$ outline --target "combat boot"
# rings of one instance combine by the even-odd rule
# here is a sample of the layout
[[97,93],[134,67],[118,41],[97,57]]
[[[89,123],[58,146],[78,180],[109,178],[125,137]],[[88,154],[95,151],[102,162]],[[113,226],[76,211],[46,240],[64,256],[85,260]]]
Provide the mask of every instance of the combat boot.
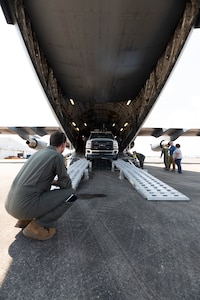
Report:
[[39,225],[33,219],[23,230],[23,235],[27,237],[39,240],[47,240],[53,237],[56,232],[55,228],[49,228],[43,227]]

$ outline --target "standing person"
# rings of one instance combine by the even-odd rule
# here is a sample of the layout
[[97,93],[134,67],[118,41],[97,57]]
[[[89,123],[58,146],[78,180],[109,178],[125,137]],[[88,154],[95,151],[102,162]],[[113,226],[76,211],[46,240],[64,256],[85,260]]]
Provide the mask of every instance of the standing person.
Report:
[[[71,206],[73,202],[77,199],[74,188],[72,190],[71,180],[68,175],[64,162],[64,158],[62,154],[66,146],[66,138],[63,132],[55,132],[50,137],[50,146],[37,152],[31,156],[18,173],[13,182],[6,200],[5,207],[8,213],[19,220],[14,227],[23,228],[23,232],[24,236],[39,240],[46,240],[51,238],[56,232],[54,225],[55,221],[63,215]],[[50,190],[52,184],[61,188],[59,189]],[[57,176],[57,180],[55,180],[55,176]]]
[[165,144],[162,149],[161,154],[160,158],[161,157],[164,156],[164,161],[165,169],[168,170],[169,170],[169,148],[167,144]]
[[169,171],[171,167],[171,164],[174,172],[175,170],[175,163],[173,157],[173,153],[176,148],[173,143],[171,140],[168,144],[169,148]]
[[178,168],[178,173],[182,173],[181,161],[182,159],[182,153],[180,149],[180,144],[176,144],[175,147],[176,147],[173,153],[173,155],[174,161]]

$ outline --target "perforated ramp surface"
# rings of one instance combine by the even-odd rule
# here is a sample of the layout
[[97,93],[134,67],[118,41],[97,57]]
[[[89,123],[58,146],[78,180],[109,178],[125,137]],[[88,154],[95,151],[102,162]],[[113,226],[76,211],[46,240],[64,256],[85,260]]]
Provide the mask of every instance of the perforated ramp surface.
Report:
[[160,201],[164,200],[171,201],[186,201],[190,200],[187,196],[178,191],[150,174],[144,170],[138,168],[134,165],[121,159],[116,160],[118,161],[113,161],[113,166],[114,166],[120,170],[120,179],[126,178],[142,196],[148,200],[156,200]]

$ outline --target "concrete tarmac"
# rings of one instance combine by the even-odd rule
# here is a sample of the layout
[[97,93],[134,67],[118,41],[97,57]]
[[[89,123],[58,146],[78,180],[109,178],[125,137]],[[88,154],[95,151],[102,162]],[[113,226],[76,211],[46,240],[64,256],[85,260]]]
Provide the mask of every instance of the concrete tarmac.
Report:
[[183,174],[164,171],[162,160],[154,158],[146,158],[145,167],[149,173],[163,181],[189,197],[191,201],[147,201],[133,188],[127,180],[120,181],[118,171],[112,173],[108,165],[97,167],[90,173],[90,180],[81,182],[77,190],[79,198],[65,215],[59,219],[56,225],[57,233],[51,240],[41,242],[24,237],[20,229],[14,227],[16,220],[6,213],[4,206],[5,199],[12,181],[23,164],[20,160],[16,162],[0,162],[0,244],[1,248],[0,271],[1,290],[0,295],[0,300],[93,300],[97,299],[108,300],[200,300],[200,163],[200,159],[182,160]]

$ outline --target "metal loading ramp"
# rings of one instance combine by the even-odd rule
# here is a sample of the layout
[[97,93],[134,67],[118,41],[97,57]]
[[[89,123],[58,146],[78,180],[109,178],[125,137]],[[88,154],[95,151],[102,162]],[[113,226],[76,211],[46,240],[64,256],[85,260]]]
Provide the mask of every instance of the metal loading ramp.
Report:
[[88,170],[90,162],[84,158],[82,159],[78,159],[78,160],[74,162],[68,167],[67,172],[72,182],[72,187],[76,190],[82,178],[84,177],[85,180],[89,179],[89,170]]
[[112,162],[112,171],[114,171],[114,167],[120,170],[120,174],[119,178],[121,179],[126,178],[133,186],[145,199],[150,200],[154,200],[161,201],[165,200],[170,201],[186,201],[190,200],[188,197],[168,185],[150,174],[144,170],[137,168],[135,165],[120,159]]

